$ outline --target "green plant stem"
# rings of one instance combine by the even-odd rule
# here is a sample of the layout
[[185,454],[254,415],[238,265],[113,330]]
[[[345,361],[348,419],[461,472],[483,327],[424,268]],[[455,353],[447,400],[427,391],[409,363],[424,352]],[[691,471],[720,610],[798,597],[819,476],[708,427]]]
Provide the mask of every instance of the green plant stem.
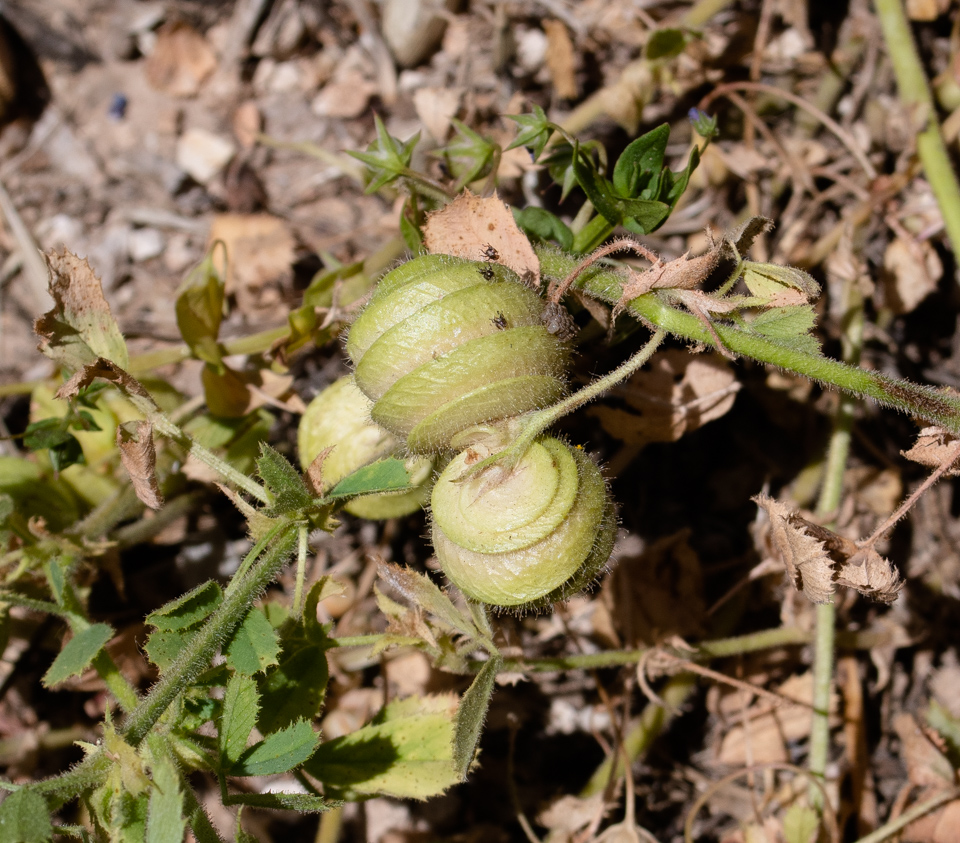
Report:
[[101,650],[92,661],[92,665],[124,712],[129,712],[135,709],[140,700],[136,691],[122,674],[113,659],[105,650]]
[[881,843],[895,836],[913,822],[952,801],[960,799],[960,788],[954,788],[940,793],[930,799],[915,805],[897,817],[869,834],[859,839],[856,843]]
[[[788,646],[804,646],[813,642],[813,634],[809,631],[794,627],[781,627],[734,637],[706,641],[699,643],[693,656],[697,661],[706,661]],[[638,663],[648,651],[647,647],[627,650],[612,650],[586,654],[526,659],[505,659],[503,670],[510,672],[548,672],[608,668]],[[839,633],[837,641],[840,648],[848,650],[868,650],[880,646],[890,646],[892,642],[886,633],[868,630]],[[382,641],[381,633],[331,639],[330,648],[373,646]],[[477,671],[486,661],[470,662],[470,670]],[[688,659],[691,653],[678,651],[673,654]]]
[[70,533],[92,539],[99,539],[105,535],[120,522],[136,514],[143,509],[143,505],[139,500],[131,484],[125,484],[110,497],[97,506],[80,521],[70,529]]
[[238,583],[235,579],[220,606],[189,642],[183,653],[163,675],[124,723],[121,734],[128,743],[137,747],[174,700],[207,665],[218,649],[244,618],[255,600],[277,575],[289,557],[296,543],[297,525],[291,522],[278,535],[252,569]]
[[[808,768],[817,781],[824,783],[829,754],[830,740],[829,712],[835,661],[836,615],[835,603],[831,602],[818,605],[816,609],[814,654],[813,659],[813,708],[809,749]],[[835,414],[822,485],[817,507],[818,514],[823,517],[832,516],[840,506],[845,471],[848,458],[857,399],[848,395],[841,395]],[[855,280],[851,279],[845,286],[843,352],[846,361],[855,367],[859,362],[862,348],[864,323],[863,300]],[[819,810],[823,809],[823,790],[811,783],[809,797],[813,806]]]
[[111,538],[121,550],[149,541],[178,519],[192,512],[205,497],[204,492],[189,492],[167,500],[162,508],[152,517],[148,519],[143,518],[133,523],[120,528],[113,532]]
[[575,235],[572,249],[574,253],[585,254],[594,250],[613,233],[614,227],[602,216],[597,214],[578,231]]
[[200,444],[174,424],[161,412],[135,400],[135,396],[130,395],[131,400],[147,417],[158,432],[172,439],[186,449],[190,455],[212,468],[224,478],[262,503],[270,505],[273,501],[271,496],[264,487]]
[[[806,353],[721,322],[714,322],[713,327],[725,347],[734,353],[782,368],[851,394],[874,399],[879,403],[899,409],[960,434],[960,400],[932,388],[894,379],[815,354]],[[639,297],[627,303],[627,310],[638,319],[684,339],[711,346],[715,345],[714,338],[696,317],[672,307],[654,292]],[[613,270],[591,267],[578,278],[574,286],[597,299],[613,304],[620,300],[624,280]],[[559,279],[565,278],[576,267],[577,259],[554,251],[540,251],[543,275]]]
[[[595,380],[566,398],[547,408],[532,413],[524,419],[520,433],[507,450],[518,463],[535,439],[545,430],[562,417],[571,413],[593,400],[628,378],[646,363],[664,340],[666,332],[662,330],[656,330],[643,348],[611,372],[604,376]],[[488,462],[501,460],[503,454],[498,454],[478,464],[478,469]]]
[[947,236],[954,254],[960,253],[960,186],[940,131],[933,99],[913,38],[902,0],[875,0],[875,5],[886,45],[897,80],[901,101],[909,108],[915,108],[915,120],[923,126],[916,138],[917,153],[932,191],[940,208]]
[[338,805],[325,812],[320,815],[317,832],[314,839],[316,843],[338,843],[343,825],[343,807]]

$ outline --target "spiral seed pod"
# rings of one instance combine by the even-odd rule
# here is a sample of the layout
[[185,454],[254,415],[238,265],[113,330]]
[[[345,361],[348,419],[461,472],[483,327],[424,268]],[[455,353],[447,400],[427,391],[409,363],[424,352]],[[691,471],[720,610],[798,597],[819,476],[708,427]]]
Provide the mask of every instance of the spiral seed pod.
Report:
[[478,453],[470,448],[458,455],[439,476],[431,495],[433,547],[447,577],[470,598],[499,607],[533,609],[564,599],[589,585],[600,573],[612,550],[616,527],[613,501],[597,466],[581,449],[574,449],[551,437],[533,443],[513,470],[495,466],[469,476],[469,466],[477,461]]
[[409,450],[418,453],[438,452],[448,447],[453,436],[476,425],[508,418],[551,404],[563,395],[568,352],[563,342],[544,325],[544,301],[504,266],[429,254],[411,260],[383,277],[372,299],[351,328],[346,349],[354,364],[357,387],[373,401],[372,420],[406,441]]
[[[298,450],[304,471],[324,448],[334,447],[323,463],[324,487],[330,488],[346,475],[375,460],[393,453],[400,447],[399,440],[370,420],[371,403],[357,388],[351,375],[338,380],[320,393],[311,401],[301,419],[298,429]],[[362,518],[381,519],[404,516],[418,509],[426,502],[433,460],[421,458],[409,461],[408,468],[418,488],[406,492],[367,495],[351,500],[344,508],[349,512]]]

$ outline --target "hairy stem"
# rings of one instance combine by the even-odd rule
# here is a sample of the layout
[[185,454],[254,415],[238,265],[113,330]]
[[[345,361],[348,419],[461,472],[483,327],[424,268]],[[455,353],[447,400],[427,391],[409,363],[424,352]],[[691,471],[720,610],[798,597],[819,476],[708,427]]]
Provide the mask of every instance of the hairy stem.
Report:
[[[716,322],[712,325],[724,346],[730,351],[804,376],[852,395],[871,398],[884,405],[900,409],[960,435],[960,400],[935,389],[892,378],[815,354],[805,353],[723,322]],[[672,307],[655,292],[640,296],[628,303],[626,309],[637,318],[681,338],[711,346],[716,346],[713,336],[696,317]],[[615,271],[596,266],[580,276],[575,287],[600,300],[615,304],[620,300],[624,279]],[[554,251],[541,251],[540,256],[544,276],[562,279],[574,269],[577,259]]]
[[[815,777],[816,785],[811,781],[809,797],[813,806],[819,810],[823,809],[823,790],[819,785],[824,781],[830,746],[829,710],[835,659],[836,617],[835,603],[819,604],[816,609],[813,673],[813,708],[808,765],[811,775]],[[833,515],[840,505],[857,399],[845,394],[840,399],[835,415],[826,463],[824,478],[817,506],[817,513],[825,518]],[[845,286],[846,307],[844,317],[844,357],[849,364],[855,366],[859,363],[862,347],[864,322],[863,299],[852,278]]]
[[946,232],[954,253],[960,252],[960,185],[939,129],[935,105],[912,35],[902,0],[874,0],[886,45],[897,80],[901,101],[915,112],[915,120],[923,126],[916,138],[917,153],[932,191],[940,208]]
[[138,746],[174,700],[205,667],[221,645],[241,622],[258,596],[274,579],[290,555],[296,543],[297,524],[289,523],[246,576],[240,580],[232,591],[228,590],[221,605],[190,641],[182,654],[153,687],[124,723],[121,733],[125,740],[133,746]]

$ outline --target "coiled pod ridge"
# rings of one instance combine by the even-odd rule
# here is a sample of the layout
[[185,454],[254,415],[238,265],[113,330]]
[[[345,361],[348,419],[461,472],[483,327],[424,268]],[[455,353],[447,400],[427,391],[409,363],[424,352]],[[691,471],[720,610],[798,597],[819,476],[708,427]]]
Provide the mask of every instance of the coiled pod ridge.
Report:
[[569,351],[563,342],[544,325],[545,302],[505,267],[438,255],[425,255],[409,261],[386,275],[351,328],[345,349],[355,365],[356,386],[373,402],[372,420],[405,441],[410,452],[429,453],[447,449],[453,436],[474,426],[512,417],[555,403],[564,393]]
[[533,443],[512,469],[496,463],[474,474],[469,468],[484,456],[470,447],[454,458],[437,479],[431,495],[432,538],[436,555],[446,576],[472,599],[503,608],[537,608],[564,599],[591,584],[602,571],[612,550],[616,529],[614,505],[598,466],[580,449],[573,449],[559,440],[547,437]]

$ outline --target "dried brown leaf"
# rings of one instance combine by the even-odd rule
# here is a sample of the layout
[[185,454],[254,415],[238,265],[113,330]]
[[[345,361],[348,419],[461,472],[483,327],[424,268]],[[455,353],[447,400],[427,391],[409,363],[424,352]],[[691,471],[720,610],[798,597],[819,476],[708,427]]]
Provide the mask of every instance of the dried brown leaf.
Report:
[[77,372],[59,388],[54,397],[60,400],[68,400],[74,397],[83,389],[91,384],[97,377],[115,384],[128,396],[136,396],[146,399],[152,404],[153,399],[144,387],[134,378],[121,368],[111,361],[103,358],[98,358]]
[[560,839],[571,839],[578,832],[589,824],[600,813],[604,811],[603,795],[601,791],[589,797],[580,797],[569,795],[558,798],[544,809],[537,817],[537,823],[551,831],[551,840],[556,835],[566,835]]
[[603,406],[592,408],[589,412],[599,418],[604,429],[610,434],[633,444],[676,441],[685,434],[724,415],[732,408],[739,385],[729,364],[716,354],[691,355],[686,351],[671,349],[656,355],[649,368],[640,371],[629,380],[622,390],[632,412]]
[[[749,764],[784,763],[790,760],[789,744],[798,742],[809,736],[811,720],[810,716],[813,694],[813,678],[811,672],[792,676],[774,688],[777,694],[790,700],[796,701],[796,705],[785,703],[773,708],[767,700],[758,700],[744,710],[744,693],[739,688],[723,691],[718,703],[723,715],[723,721],[731,723],[724,733],[714,763],[739,767]],[[838,694],[831,693],[829,707],[830,722],[835,726],[841,721],[838,716],[840,699]]]
[[572,100],[577,98],[578,90],[576,79],[576,55],[573,43],[565,25],[560,20],[544,20],[542,25],[547,37],[547,48],[546,61],[557,96],[562,99]]
[[45,254],[50,273],[49,290],[54,300],[54,307],[35,321],[34,330],[41,340],[39,351],[73,372],[101,357],[111,361],[121,368],[127,367],[128,359],[126,344],[103,293],[101,282],[85,259],[66,251]]
[[463,89],[451,87],[420,87],[413,94],[413,103],[418,116],[431,136],[440,144],[445,143],[451,126],[451,121],[456,115],[459,108]]
[[801,591],[814,603],[828,603],[835,590],[834,575],[835,564],[828,554],[823,542],[809,535],[805,531],[791,523],[794,513],[786,504],[761,493],[752,499],[765,510],[770,520],[771,538],[782,563],[796,588]]
[[305,480],[307,485],[317,497],[323,495],[323,464],[328,455],[334,450],[334,446],[330,446],[321,450],[309,465],[305,474]]
[[121,461],[130,476],[136,496],[147,506],[155,510],[161,509],[164,501],[160,493],[156,473],[156,452],[154,444],[152,424],[145,420],[132,422],[121,423],[116,430],[116,443],[119,449]]
[[840,563],[836,573],[836,580],[838,584],[854,588],[862,594],[887,603],[895,601],[904,585],[895,566],[881,556],[872,547],[859,551]]
[[911,784],[921,787],[927,786],[942,789],[952,786],[954,782],[954,772],[951,764],[940,748],[936,745],[927,731],[923,729],[914,716],[908,713],[901,713],[894,718],[893,726],[901,742],[901,756],[906,765],[908,778]]
[[856,543],[820,525],[815,524],[799,516],[785,504],[761,494],[753,498],[767,513],[770,519],[771,538],[779,556],[797,588],[815,603],[828,602],[838,584],[854,588],[862,594],[883,602],[893,602],[904,585],[896,568],[871,548],[862,548]]
[[898,237],[889,243],[883,257],[883,277],[886,302],[897,315],[912,311],[929,295],[937,289],[938,282],[943,273],[943,266],[936,252],[928,241],[908,240]]
[[218,214],[213,219],[208,240],[211,245],[218,239],[225,244],[228,260],[226,283],[226,293],[240,295],[247,291],[255,291],[267,283],[279,280],[288,274],[294,259],[295,240],[287,225],[282,219],[266,214]]
[[154,49],[145,62],[144,72],[148,83],[157,90],[174,97],[192,97],[198,93],[202,84],[216,68],[217,60],[212,48],[203,36],[184,22],[175,22],[164,27],[159,31]]
[[538,287],[540,283],[539,261],[529,241],[518,227],[508,206],[499,199],[495,192],[492,197],[482,198],[466,191],[447,206],[429,215],[423,229],[425,248],[433,254],[447,254],[474,260],[482,260],[499,263],[511,269],[525,282]]
[[[957,461],[957,436],[935,425],[921,429],[916,442],[909,450],[901,451],[902,456],[910,460],[932,469],[940,468],[946,460]],[[948,477],[960,475],[960,466],[946,470],[944,476]]]

